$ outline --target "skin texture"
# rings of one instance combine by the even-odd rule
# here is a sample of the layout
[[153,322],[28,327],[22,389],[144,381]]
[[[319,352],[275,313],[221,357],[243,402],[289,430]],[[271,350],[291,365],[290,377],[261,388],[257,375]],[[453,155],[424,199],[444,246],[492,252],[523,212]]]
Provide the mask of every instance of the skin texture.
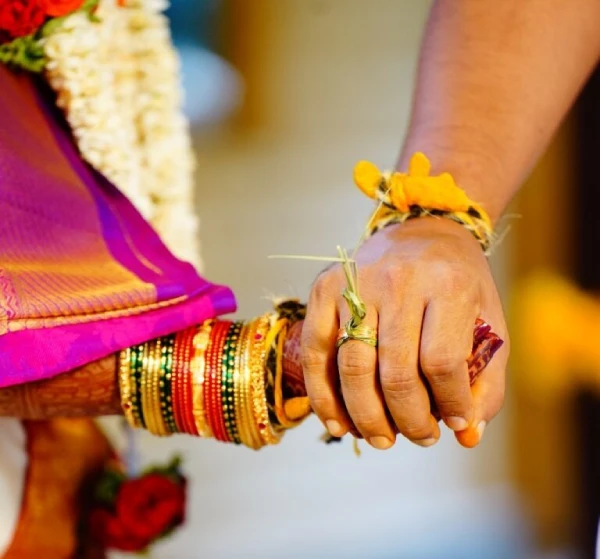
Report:
[[56,377],[52,379],[0,389],[0,415],[28,419],[47,419],[57,417],[84,417],[121,414],[119,391],[117,377],[117,360],[115,354]]
[[[302,361],[312,408],[334,436],[341,436],[354,426],[376,448],[385,449],[394,445],[396,431],[418,444],[429,447],[439,439],[440,429],[430,411],[432,403],[424,381],[428,381],[435,404],[461,444],[472,447],[480,441],[486,424],[497,414],[503,403],[509,343],[501,302],[487,262],[471,234],[450,220],[426,218],[391,227],[369,239],[358,252],[360,290],[367,307],[366,324],[379,329],[379,347],[375,349],[354,340],[335,350],[336,333],[349,317],[341,292],[346,285],[339,266],[329,268],[318,277],[312,289],[302,341]],[[550,140],[597,61],[600,53],[600,3],[595,0],[506,0],[502,2],[482,2],[478,0],[438,0],[433,6],[422,47],[410,126],[397,167],[404,172],[414,151],[423,151],[432,162],[432,175],[450,171],[459,186],[497,222]],[[470,390],[465,361],[469,351],[469,339],[476,316],[488,322],[506,343]]]

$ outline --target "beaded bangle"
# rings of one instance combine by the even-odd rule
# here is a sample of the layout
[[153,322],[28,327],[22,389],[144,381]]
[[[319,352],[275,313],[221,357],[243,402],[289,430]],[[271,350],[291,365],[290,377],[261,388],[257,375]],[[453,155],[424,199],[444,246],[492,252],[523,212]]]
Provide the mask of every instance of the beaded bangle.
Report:
[[135,403],[135,408],[133,409],[133,413],[135,420],[132,426],[136,426],[138,422],[142,428],[146,428],[145,418],[143,413],[142,398],[142,387],[141,383],[143,366],[144,345],[140,345],[130,348],[131,354],[131,365],[130,369],[132,377],[131,387],[132,389],[132,403]]
[[167,436],[169,433],[162,411],[161,390],[161,378],[164,374],[163,338],[157,338],[151,348],[152,354],[150,370],[151,370],[151,384],[150,411],[155,430],[154,434],[158,436]]
[[162,338],[157,338],[152,346],[152,361],[153,365],[152,369],[151,384],[152,403],[151,412],[154,416],[155,427],[157,431],[155,434],[159,436],[164,436],[169,434],[162,414],[160,381],[163,363],[163,342]]
[[178,431],[173,412],[172,393],[171,385],[172,381],[173,357],[174,347],[174,336],[167,336],[162,339],[161,364],[159,383],[159,396],[162,416],[168,433],[177,433]]
[[235,360],[235,349],[239,336],[240,327],[239,323],[234,323],[230,328],[223,348],[222,363],[221,386],[221,397],[222,415],[225,428],[229,440],[239,445],[239,437],[235,423],[234,404],[234,395],[233,376]]
[[241,387],[240,380],[240,370],[241,354],[245,337],[247,332],[247,325],[244,323],[240,323],[240,329],[238,341],[235,347],[234,360],[232,371],[233,399],[233,419],[237,428],[240,442],[240,444],[247,446],[246,440],[247,442],[246,430],[241,413],[241,408],[240,391]]

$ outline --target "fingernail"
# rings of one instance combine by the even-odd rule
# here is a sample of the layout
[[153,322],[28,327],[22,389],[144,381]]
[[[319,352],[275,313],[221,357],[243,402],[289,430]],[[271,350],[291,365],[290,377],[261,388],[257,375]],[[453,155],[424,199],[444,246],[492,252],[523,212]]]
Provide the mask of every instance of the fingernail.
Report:
[[384,436],[375,436],[368,439],[369,444],[375,448],[381,450],[385,450],[393,446],[393,441]]
[[468,422],[464,418],[455,416],[452,416],[445,418],[445,423],[451,430],[456,431],[462,431],[468,427]]
[[483,436],[485,428],[486,428],[486,421],[480,421],[477,426],[477,432],[479,436],[479,440],[481,440]]
[[332,436],[337,437],[343,437],[346,433],[346,432],[338,421],[334,420],[329,420],[325,422],[327,430]]
[[423,447],[429,447],[435,444],[436,444],[437,440],[436,438],[427,438],[425,439],[412,441],[416,444]]

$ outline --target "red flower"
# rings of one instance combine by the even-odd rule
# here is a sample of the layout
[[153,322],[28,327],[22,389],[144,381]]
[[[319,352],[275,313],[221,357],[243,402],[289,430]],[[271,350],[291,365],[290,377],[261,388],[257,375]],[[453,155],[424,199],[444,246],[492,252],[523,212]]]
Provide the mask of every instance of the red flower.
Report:
[[0,31],[4,31],[13,38],[29,35],[38,29],[45,21],[47,10],[47,0],[2,0],[0,3]]
[[158,473],[150,473],[140,478],[124,482],[119,491],[116,502],[117,516],[125,531],[141,540],[154,540],[182,523],[185,515],[185,492],[184,485]]
[[90,515],[89,522],[90,535],[97,541],[102,543],[103,547],[123,551],[136,552],[145,550],[151,542],[148,540],[139,538],[127,532],[121,522],[119,518],[104,508],[99,508],[92,511]]
[[47,4],[46,12],[48,16],[54,17],[58,17],[66,15],[80,8],[84,1],[85,0],[46,0]]

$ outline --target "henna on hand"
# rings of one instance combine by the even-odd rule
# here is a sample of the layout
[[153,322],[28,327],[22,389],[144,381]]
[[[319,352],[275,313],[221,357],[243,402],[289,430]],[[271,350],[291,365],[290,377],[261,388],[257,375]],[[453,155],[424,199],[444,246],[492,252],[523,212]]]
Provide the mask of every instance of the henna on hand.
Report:
[[24,419],[44,419],[62,417],[90,417],[121,414],[120,398],[117,377],[117,360],[115,355],[110,356],[49,379],[0,389],[0,416],[9,416]]

